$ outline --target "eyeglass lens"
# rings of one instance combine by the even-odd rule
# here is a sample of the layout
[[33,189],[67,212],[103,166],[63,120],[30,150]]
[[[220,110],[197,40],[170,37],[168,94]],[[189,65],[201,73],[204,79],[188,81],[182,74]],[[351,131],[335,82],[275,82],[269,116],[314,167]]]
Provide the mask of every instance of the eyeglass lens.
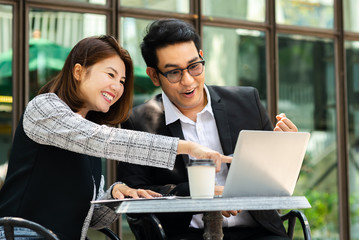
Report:
[[[196,76],[200,75],[203,71],[203,67],[204,63],[202,62],[196,62],[198,63],[194,63],[188,66],[187,69],[190,75],[192,76]],[[167,77],[170,82],[177,82],[181,80],[183,72],[183,70],[177,69],[179,70],[174,70],[167,73]]]

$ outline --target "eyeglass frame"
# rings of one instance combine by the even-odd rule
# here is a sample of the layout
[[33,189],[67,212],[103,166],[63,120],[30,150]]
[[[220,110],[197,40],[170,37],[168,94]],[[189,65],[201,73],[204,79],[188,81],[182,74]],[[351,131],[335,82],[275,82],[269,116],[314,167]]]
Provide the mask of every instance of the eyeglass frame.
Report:
[[[195,77],[201,75],[203,72],[203,68],[205,65],[205,61],[201,55],[199,55],[202,60],[195,62],[194,62],[190,64],[185,68],[181,69],[179,68],[168,71],[163,73],[164,72],[160,71],[156,66],[156,71],[165,77],[171,83],[175,83],[180,82],[183,76],[183,71],[186,70],[187,70],[189,74],[193,77]],[[202,72],[197,75],[192,75],[189,70],[190,67],[195,64],[199,64],[197,63],[201,63],[203,67],[202,68]],[[181,72],[181,76],[179,80],[174,82],[170,81],[167,76],[171,72],[176,70],[180,70]]]

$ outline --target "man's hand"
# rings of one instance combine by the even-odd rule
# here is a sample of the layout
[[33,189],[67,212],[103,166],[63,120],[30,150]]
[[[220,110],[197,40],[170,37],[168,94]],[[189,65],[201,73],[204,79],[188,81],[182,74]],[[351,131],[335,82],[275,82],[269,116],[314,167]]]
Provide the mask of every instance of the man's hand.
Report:
[[[222,215],[225,217],[236,216],[239,212],[240,214],[240,210],[234,210],[230,211],[222,211]],[[221,195],[222,195],[224,188],[224,186],[215,186],[215,194],[216,196]]]
[[146,198],[161,197],[162,195],[156,192],[150,190],[138,189],[131,188],[124,184],[120,183],[121,184],[116,184],[113,188],[112,192],[112,196],[117,199],[123,199],[126,197],[131,197],[135,199],[142,198]]
[[222,211],[222,215],[225,217],[236,216],[239,212],[240,214],[241,210],[234,210],[230,211]]
[[278,121],[274,129],[274,131],[294,132],[298,132],[298,130],[294,123],[289,119],[288,119],[284,113],[282,113],[278,115],[277,114],[276,118]]

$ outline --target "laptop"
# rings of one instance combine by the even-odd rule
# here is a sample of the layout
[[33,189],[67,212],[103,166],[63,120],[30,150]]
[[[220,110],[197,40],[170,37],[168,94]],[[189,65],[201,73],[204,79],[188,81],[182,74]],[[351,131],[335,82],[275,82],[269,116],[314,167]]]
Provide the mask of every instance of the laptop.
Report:
[[283,196],[292,196],[300,171],[310,136],[310,133],[302,132],[285,132],[263,131],[243,130],[239,134],[232,161],[227,177],[223,192],[222,197]]

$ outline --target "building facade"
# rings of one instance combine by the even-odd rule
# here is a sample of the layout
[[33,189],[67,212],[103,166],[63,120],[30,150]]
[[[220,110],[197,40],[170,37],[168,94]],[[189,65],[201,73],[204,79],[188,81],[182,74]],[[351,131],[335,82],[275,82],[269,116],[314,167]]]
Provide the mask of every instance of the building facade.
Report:
[[[252,86],[257,88],[273,122],[277,113],[284,112],[295,122],[300,131],[311,132],[311,138],[294,195],[306,195],[313,208],[304,211],[310,223],[314,239],[359,239],[359,19],[358,15],[359,1],[355,0],[228,0],[224,1],[212,0],[6,0],[0,0],[0,165],[7,162],[13,134],[19,119],[27,103],[45,83],[59,71],[70,49],[82,38],[94,35],[111,34],[130,52],[135,64],[135,104],[141,103],[160,91],[152,83],[145,73],[146,66],[141,56],[139,46],[147,25],[157,18],[178,18],[192,23],[201,35],[206,68],[206,81],[207,85]],[[104,160],[108,184],[114,180],[116,163]],[[130,231],[123,220],[121,234],[126,234]]]

